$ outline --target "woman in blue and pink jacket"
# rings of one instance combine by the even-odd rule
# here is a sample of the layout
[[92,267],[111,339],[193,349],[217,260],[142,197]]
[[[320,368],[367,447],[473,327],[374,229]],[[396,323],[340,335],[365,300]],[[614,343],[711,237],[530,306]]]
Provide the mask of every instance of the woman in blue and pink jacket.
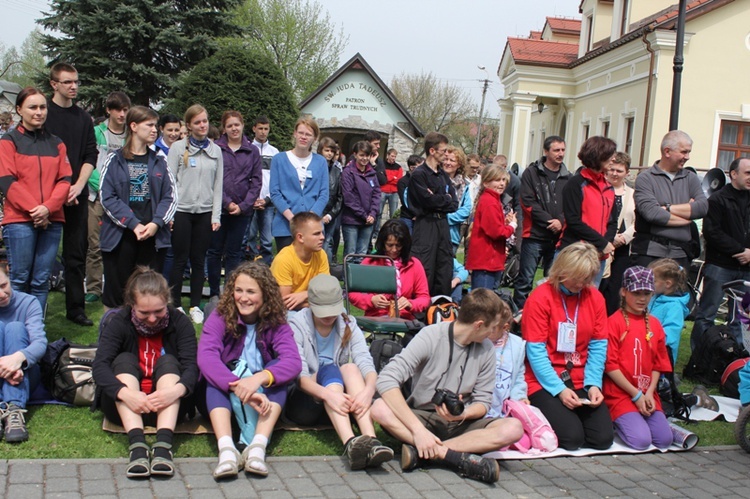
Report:
[[372,152],[372,147],[370,143],[365,141],[358,141],[353,147],[354,160],[350,161],[344,169],[341,176],[341,182],[343,195],[342,224],[342,229],[344,240],[344,255],[353,253],[362,254],[366,253],[380,206],[381,191],[376,172],[369,163]]

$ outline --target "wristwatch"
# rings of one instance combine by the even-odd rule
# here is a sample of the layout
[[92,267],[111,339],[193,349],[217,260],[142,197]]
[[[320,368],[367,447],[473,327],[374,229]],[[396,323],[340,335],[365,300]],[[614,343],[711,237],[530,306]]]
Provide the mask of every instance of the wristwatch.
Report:
[[669,213],[671,213],[671,205],[670,203],[666,203],[665,206],[666,211]]

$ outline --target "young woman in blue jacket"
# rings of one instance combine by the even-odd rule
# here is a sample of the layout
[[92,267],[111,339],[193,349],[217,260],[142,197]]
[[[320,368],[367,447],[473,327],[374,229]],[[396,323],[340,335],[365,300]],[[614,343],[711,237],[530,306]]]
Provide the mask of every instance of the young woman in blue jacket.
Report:
[[102,168],[100,181],[101,203],[107,216],[102,219],[100,242],[102,252],[105,283],[101,300],[106,307],[113,308],[123,305],[123,290],[128,279],[138,264],[147,266],[161,272],[165,251],[171,245],[169,224],[174,217],[177,205],[175,194],[175,180],[169,171],[165,159],[149,147],[156,141],[158,114],[151,109],[141,106],[133,106],[126,116],[126,138],[123,148],[111,154]]
[[275,155],[272,161],[270,179],[270,196],[276,210],[272,225],[272,234],[275,239],[277,252],[292,243],[292,238],[289,223],[296,213],[311,211],[322,217],[329,198],[328,170],[327,161],[321,155],[311,152],[312,145],[320,135],[317,123],[311,118],[304,117],[297,120],[293,135],[294,149]]

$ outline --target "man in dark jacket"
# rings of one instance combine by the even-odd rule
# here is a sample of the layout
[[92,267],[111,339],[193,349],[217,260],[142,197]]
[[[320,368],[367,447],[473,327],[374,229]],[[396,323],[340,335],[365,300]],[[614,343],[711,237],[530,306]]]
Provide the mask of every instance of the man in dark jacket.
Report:
[[410,235],[412,233],[414,221],[414,213],[409,209],[407,197],[408,191],[408,187],[412,172],[425,161],[423,157],[416,155],[411,155],[407,160],[408,171],[404,175],[397,183],[398,196],[401,203],[400,216],[400,220],[408,227]]
[[542,260],[544,275],[546,276],[553,261],[555,248],[560,236],[564,221],[562,191],[570,176],[563,162],[566,146],[563,138],[558,136],[548,136],[545,141],[543,147],[545,155],[530,165],[523,173],[521,179],[520,197],[523,214],[523,243],[521,247],[519,273],[515,283],[514,301],[518,308],[522,308],[530,291],[537,268]]
[[448,145],[448,140],[446,136],[437,132],[429,132],[424,139],[425,162],[414,170],[409,181],[407,199],[409,208],[415,216],[413,235],[412,255],[420,260],[424,267],[431,296],[440,295],[450,295],[452,290],[453,249],[450,236],[447,214],[456,211],[459,201],[451,180],[440,166]]
[[50,84],[54,92],[52,97],[48,102],[48,114],[45,126],[50,133],[59,137],[65,143],[73,174],[68,201],[64,207],[65,219],[62,241],[62,254],[64,265],[66,292],[66,318],[81,326],[92,326],[93,322],[86,316],[84,283],[88,232],[88,193],[87,182],[97,163],[98,153],[93,124],[88,113],[72,102],[77,96],[79,82],[77,69],[66,63],[56,63],[50,70]]
[[[721,287],[725,282],[741,279],[750,282],[750,158],[738,158],[731,163],[729,169],[730,182],[708,199],[708,213],[703,222],[703,232],[706,243],[703,289],[691,337],[691,349],[694,348],[700,337],[713,323],[723,295]],[[742,345],[743,339],[740,323],[733,319],[729,327],[738,343]]]

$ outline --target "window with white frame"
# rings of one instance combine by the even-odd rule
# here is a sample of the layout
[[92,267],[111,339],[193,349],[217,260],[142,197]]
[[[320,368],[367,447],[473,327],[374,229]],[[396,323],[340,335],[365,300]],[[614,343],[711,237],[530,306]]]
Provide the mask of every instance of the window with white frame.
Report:
[[716,166],[726,171],[733,160],[738,157],[750,157],[750,122],[722,120],[721,124],[718,148],[717,162]]

